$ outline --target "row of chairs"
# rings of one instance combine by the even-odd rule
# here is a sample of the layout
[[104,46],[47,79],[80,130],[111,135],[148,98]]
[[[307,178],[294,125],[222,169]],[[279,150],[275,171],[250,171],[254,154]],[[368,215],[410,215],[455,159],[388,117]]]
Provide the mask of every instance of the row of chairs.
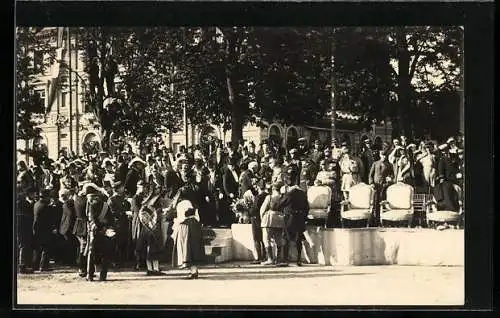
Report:
[[[425,212],[425,217],[428,227],[435,227],[439,224],[445,223],[457,226],[462,225],[464,217],[462,205],[462,192],[459,186],[455,185],[459,200],[459,211],[452,211],[438,210],[436,200],[433,196],[420,198],[420,194],[415,195],[413,186],[403,183],[397,183],[387,187],[386,199],[380,202],[380,222],[381,226],[388,223],[397,224],[405,223],[409,227],[413,224],[413,220],[416,214],[417,208],[421,209]],[[341,202],[340,213],[341,222],[343,228],[345,220],[352,221],[366,221],[366,226],[369,226],[373,218],[374,202],[374,189],[370,186],[364,183],[360,183],[350,188],[349,195],[349,199]],[[330,187],[324,186],[313,186],[308,189],[307,193],[310,209],[308,218],[311,220],[324,220],[326,226],[326,220],[331,210],[331,199],[332,195]]]

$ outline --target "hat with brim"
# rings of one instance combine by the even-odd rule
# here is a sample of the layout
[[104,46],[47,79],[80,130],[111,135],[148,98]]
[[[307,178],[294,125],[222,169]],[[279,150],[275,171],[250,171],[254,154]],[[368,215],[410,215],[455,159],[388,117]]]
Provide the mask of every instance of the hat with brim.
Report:
[[292,154],[296,154],[297,153],[297,149],[294,148],[290,150],[289,153]]
[[451,137],[449,138],[448,139],[446,143],[448,144],[456,142],[454,141],[456,140],[452,137]]
[[129,168],[133,166],[134,164],[139,163],[143,164],[144,166],[146,163],[146,162],[142,160],[142,159],[138,157],[134,157],[130,162],[129,164]]
[[417,147],[416,144],[410,143],[412,144],[410,144],[405,148],[408,149],[415,149]]
[[304,137],[302,137],[297,140],[300,142],[304,142],[308,140]]
[[194,208],[192,204],[189,200],[183,200],[179,202],[176,207],[177,216],[185,216],[185,213]]
[[464,150],[462,149],[457,149],[456,153],[459,154],[463,154],[464,152]]
[[108,165],[113,165],[112,160],[108,158],[105,158],[103,161],[101,166],[103,167],[101,168],[104,168]]
[[95,184],[91,182],[88,182],[83,185],[82,192],[83,193],[86,195],[91,194],[98,192],[102,192],[101,188],[99,187]]
[[439,146],[438,145],[438,149],[442,151],[446,150],[448,149],[448,145],[447,144],[443,144]]

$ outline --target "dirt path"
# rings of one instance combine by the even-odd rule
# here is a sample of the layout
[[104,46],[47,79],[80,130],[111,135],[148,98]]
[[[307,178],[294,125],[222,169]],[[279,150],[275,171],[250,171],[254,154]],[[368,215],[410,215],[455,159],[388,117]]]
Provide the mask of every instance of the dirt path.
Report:
[[357,267],[337,267],[310,265],[300,267],[292,266],[285,268],[266,268],[262,266],[241,265],[226,265],[222,267],[201,268],[200,279],[194,281],[182,279],[187,272],[178,270],[167,270],[164,277],[146,277],[144,273],[132,272],[110,272],[107,282],[87,282],[71,272],[57,272],[46,274],[18,275],[18,304],[116,304],[187,305],[191,304],[208,305],[384,305],[461,305],[464,301],[464,267],[369,266]]

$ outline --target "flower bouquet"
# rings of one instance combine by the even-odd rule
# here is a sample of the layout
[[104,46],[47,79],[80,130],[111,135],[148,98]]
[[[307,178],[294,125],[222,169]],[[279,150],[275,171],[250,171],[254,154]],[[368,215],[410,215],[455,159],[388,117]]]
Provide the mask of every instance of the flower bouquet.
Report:
[[[233,212],[235,215],[236,222],[240,224],[250,224],[250,217],[249,213],[253,203],[253,201],[249,196],[245,196],[242,198],[237,200],[233,203],[231,204],[231,208]],[[253,194],[252,197],[253,199]]]

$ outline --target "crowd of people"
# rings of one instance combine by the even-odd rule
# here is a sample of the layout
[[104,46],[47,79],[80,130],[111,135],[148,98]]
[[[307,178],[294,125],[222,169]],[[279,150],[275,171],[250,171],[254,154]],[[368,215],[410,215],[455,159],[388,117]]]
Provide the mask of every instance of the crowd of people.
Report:
[[[333,209],[329,213],[327,227],[340,227],[340,202],[349,198],[349,188],[361,182],[372,185],[376,194],[375,200],[383,201],[385,189],[391,184],[401,182],[412,185],[419,193],[431,193],[450,184],[464,185],[463,138],[451,138],[437,147],[433,142],[420,141],[410,142],[403,136],[390,142],[375,146],[369,138],[362,141],[358,151],[354,151],[346,141],[338,144],[335,140],[326,146],[316,139],[310,147],[305,138],[299,138],[297,147],[287,150],[278,143],[271,140],[262,142],[258,147],[252,142],[243,141],[236,145],[219,142],[208,146],[181,147],[176,153],[155,141],[135,154],[130,144],[110,152],[101,152],[79,156],[62,151],[56,161],[47,158],[35,160],[32,166],[23,161],[17,163],[17,232],[19,251],[19,272],[48,271],[50,260],[78,267],[80,276],[93,281],[97,265],[100,269],[99,280],[105,280],[110,266],[120,267],[130,260],[136,261],[136,270],[145,270],[148,275],[161,275],[159,264],[165,251],[169,251],[173,265],[190,269],[188,278],[198,278],[198,265],[205,260],[202,227],[228,227],[237,222],[251,223],[256,254],[254,263],[288,265],[290,243],[294,242],[297,249],[297,264],[301,266],[302,241],[310,241],[305,230],[309,208],[306,194],[308,187],[315,185],[331,187]],[[377,214],[371,226],[379,226]],[[373,214],[379,213],[375,207]]]

